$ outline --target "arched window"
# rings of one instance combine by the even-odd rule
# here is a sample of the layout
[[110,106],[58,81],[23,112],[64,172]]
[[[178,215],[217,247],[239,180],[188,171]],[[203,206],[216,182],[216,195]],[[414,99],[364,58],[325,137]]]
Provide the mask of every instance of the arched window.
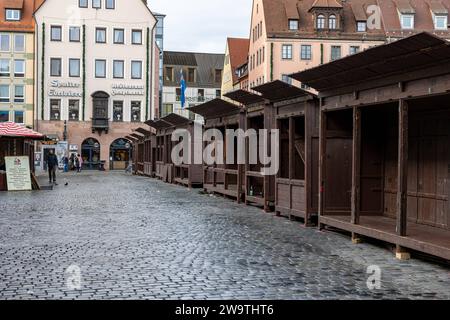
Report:
[[337,29],[337,20],[335,15],[333,14],[329,16],[329,28],[330,30],[334,30]]
[[321,14],[317,16],[317,29],[324,29],[325,27],[325,16]]

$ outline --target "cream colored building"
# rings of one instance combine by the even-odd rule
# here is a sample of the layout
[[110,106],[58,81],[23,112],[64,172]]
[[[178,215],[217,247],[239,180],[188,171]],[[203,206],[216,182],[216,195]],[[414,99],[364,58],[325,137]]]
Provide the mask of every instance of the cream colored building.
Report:
[[225,56],[222,79],[222,86],[221,88],[222,96],[225,100],[229,99],[223,96],[227,93],[241,88],[240,79],[238,75],[238,68],[247,62],[248,54],[249,43],[249,39],[233,38],[228,38],[225,51]]
[[37,124],[36,129],[60,141],[67,140],[73,151],[82,154],[87,169],[96,169],[101,161],[105,161],[106,168],[122,169],[131,156],[130,144],[124,138],[137,128],[145,126],[144,122],[155,117],[158,108],[157,101],[159,84],[155,37],[156,19],[143,0],[46,0],[36,12],[36,42],[37,52],[36,69],[37,73],[36,90],[37,111],[36,116]]

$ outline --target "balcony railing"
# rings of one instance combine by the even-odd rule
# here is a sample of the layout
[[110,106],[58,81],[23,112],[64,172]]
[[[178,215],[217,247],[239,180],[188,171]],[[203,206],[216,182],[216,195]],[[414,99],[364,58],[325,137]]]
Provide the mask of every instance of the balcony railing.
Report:
[[92,118],[92,131],[94,134],[97,130],[100,134],[103,130],[104,131],[107,133],[108,133],[109,127],[109,118]]

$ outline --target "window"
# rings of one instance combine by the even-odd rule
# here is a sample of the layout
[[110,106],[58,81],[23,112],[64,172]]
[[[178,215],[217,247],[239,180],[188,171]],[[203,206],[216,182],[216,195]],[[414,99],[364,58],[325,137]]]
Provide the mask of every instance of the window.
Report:
[[341,58],[341,46],[332,46],[331,49],[331,61],[333,61]]
[[132,101],[131,104],[131,121],[134,122],[139,122],[141,117],[141,102],[139,101]]
[[95,77],[98,78],[106,78],[106,60],[95,60]]
[[101,0],[92,0],[92,7],[97,9],[101,8]]
[[408,14],[402,14],[401,17],[401,25],[402,29],[414,29],[414,15]]
[[188,68],[188,77],[187,81],[192,83],[195,82],[195,68]]
[[60,26],[51,26],[51,41],[62,41],[62,27]]
[[80,59],[69,59],[69,77],[80,77]]
[[16,123],[23,124],[24,122],[24,112],[22,111],[14,111],[14,122]]
[[69,30],[69,41],[72,42],[80,42],[80,27],[70,27]]
[[115,0],[106,0],[106,9],[115,9]]
[[3,52],[10,51],[10,35],[8,34],[0,34],[0,51],[5,51]]
[[216,92],[216,98],[220,98],[221,96],[221,90],[217,89]]
[[96,28],[96,43],[106,43],[106,28]]
[[288,84],[292,84],[292,78],[291,78],[287,75],[282,75],[282,81]]
[[301,60],[311,60],[312,58],[312,49],[311,45],[301,45]]
[[79,0],[79,7],[82,8],[87,8],[88,6],[88,0]]
[[205,101],[205,93],[204,89],[198,89],[198,95],[197,93],[198,99],[198,101],[201,102]]
[[142,30],[132,30],[132,44],[142,44]]
[[50,120],[60,120],[61,118],[61,100],[57,99],[51,99],[50,102]]
[[14,88],[14,102],[17,103],[24,103],[25,101],[25,86],[23,85],[15,85]]
[[367,30],[367,23],[362,21],[358,21],[360,22],[357,22],[357,32],[366,32]]
[[9,77],[10,75],[10,60],[8,59],[0,59],[0,77]]
[[124,29],[114,29],[114,37],[113,42],[116,44],[124,44]]
[[114,60],[113,63],[113,77],[117,79],[123,79],[124,77],[124,61],[122,60]]
[[9,120],[9,111],[0,111],[0,122],[8,122]]
[[166,81],[171,82],[173,82],[173,68],[171,67],[166,67],[165,70],[165,77]]
[[215,82],[217,83],[221,83],[222,79],[222,70],[218,69],[216,69],[215,72]]
[[21,60],[21,59],[19,60],[14,60],[14,77],[23,78],[25,75],[25,60]]
[[435,29],[438,30],[447,30],[448,28],[448,17],[445,15],[434,15],[434,19]]
[[335,15],[330,15],[329,18],[329,28],[330,30],[334,30],[337,29],[337,20]]
[[297,19],[290,19],[289,22],[289,30],[298,30],[299,22]]
[[79,100],[69,100],[69,110],[68,108],[69,114],[69,121],[78,121],[79,119]]
[[142,61],[132,61],[131,64],[131,78],[134,79],[142,79]]
[[180,88],[176,88],[176,101],[181,101],[181,90]]
[[0,85],[0,102],[6,103],[10,102],[10,86],[8,85]]
[[318,15],[317,17],[316,28],[319,29],[324,29],[325,27],[325,16],[323,15]]
[[168,115],[172,113],[173,113],[173,104],[163,104],[162,113],[162,115],[163,117]]
[[122,122],[123,120],[123,101],[113,101],[113,121],[116,122]]
[[21,34],[16,34],[14,37],[14,51],[17,52],[24,52],[25,50],[25,35]]
[[358,46],[350,46],[350,50],[349,51],[350,55],[352,55],[360,52],[360,47]]
[[292,59],[292,45],[282,45],[282,58],[283,60]]
[[20,21],[21,17],[21,11],[17,9],[6,9],[6,14],[5,16],[7,21]]
[[51,58],[50,61],[50,76],[55,77],[61,77],[62,73],[62,63],[61,58]]

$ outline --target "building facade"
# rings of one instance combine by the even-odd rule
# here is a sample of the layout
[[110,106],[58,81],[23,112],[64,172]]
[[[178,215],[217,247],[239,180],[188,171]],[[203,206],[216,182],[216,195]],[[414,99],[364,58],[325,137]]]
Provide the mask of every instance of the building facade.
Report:
[[238,69],[247,63],[249,44],[249,39],[233,38],[228,38],[225,52],[225,56],[221,90],[223,95],[229,92],[237,89],[241,89],[241,77]]
[[159,85],[158,106],[158,112],[155,113],[155,118],[159,118],[162,107],[163,85],[163,68],[164,66],[163,62],[164,54],[163,55],[164,49],[164,20],[166,16],[164,14],[156,13],[155,12],[155,16],[157,20],[155,35],[156,42],[158,49],[159,70],[158,68]]
[[81,153],[86,168],[95,169],[104,163],[105,169],[123,169],[131,156],[130,143],[124,137],[144,122],[155,117],[158,91],[158,56],[155,41],[155,31],[156,19],[143,0],[47,0],[35,11],[37,57],[35,66],[36,74],[36,129],[58,141],[66,141],[70,152]]
[[293,81],[288,75],[298,71],[305,70],[384,43],[388,41],[405,37],[421,31],[428,31],[444,38],[448,38],[448,15],[450,0],[303,0],[254,0],[253,5],[250,38],[249,60],[248,65],[250,88],[274,80],[283,80],[290,83]]
[[29,127],[33,127],[34,95],[34,28],[33,13],[35,9],[42,1],[31,0],[11,1],[0,1],[0,122],[12,121],[17,123],[24,124]]
[[[201,117],[187,110],[187,108],[203,103],[221,96],[221,87],[224,58],[224,54],[195,53],[166,51],[164,54],[164,72],[163,95],[163,106],[161,116],[163,117],[171,113],[175,113],[194,120],[202,121]],[[183,109],[181,105],[181,75],[182,73],[186,83],[186,90],[185,92],[186,102]]]

